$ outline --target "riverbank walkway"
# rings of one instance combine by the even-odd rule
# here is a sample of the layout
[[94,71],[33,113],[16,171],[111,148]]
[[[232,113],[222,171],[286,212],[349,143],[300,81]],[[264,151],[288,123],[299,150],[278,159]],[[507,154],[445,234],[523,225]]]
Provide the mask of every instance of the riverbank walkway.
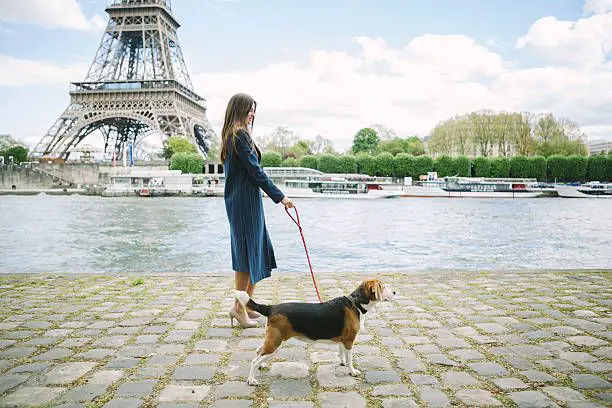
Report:
[[[367,314],[366,332],[359,335],[355,351],[355,365],[363,374],[355,378],[337,364],[337,347],[330,345],[307,345],[291,340],[258,376],[261,385],[253,388],[245,383],[250,361],[262,339],[263,327],[244,330],[230,327],[227,313],[231,304],[233,275],[192,275],[0,275],[0,407],[44,406],[81,407],[304,407],[564,407],[575,408],[612,406],[612,271],[484,272],[371,273],[366,277],[379,277],[397,292],[396,298]],[[278,272],[258,286],[255,297],[259,302],[317,301],[310,275]],[[324,299],[351,292],[365,275],[350,273],[322,273],[317,276]]]

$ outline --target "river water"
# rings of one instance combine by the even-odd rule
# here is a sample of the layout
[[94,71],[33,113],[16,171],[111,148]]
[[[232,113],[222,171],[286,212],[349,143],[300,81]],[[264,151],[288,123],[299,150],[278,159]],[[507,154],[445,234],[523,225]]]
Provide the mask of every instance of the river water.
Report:
[[[398,198],[365,201],[310,199],[295,200],[315,271],[355,271],[359,272],[441,270],[504,270],[566,268],[612,268],[612,200],[547,198],[531,199],[499,199]],[[142,272],[173,273],[211,272],[232,273],[228,230],[223,198],[115,198],[40,195],[31,197],[0,196],[0,273],[64,272],[92,273]],[[264,198],[267,224],[274,245],[279,272],[303,273],[308,271],[308,265],[298,229],[281,207]]]

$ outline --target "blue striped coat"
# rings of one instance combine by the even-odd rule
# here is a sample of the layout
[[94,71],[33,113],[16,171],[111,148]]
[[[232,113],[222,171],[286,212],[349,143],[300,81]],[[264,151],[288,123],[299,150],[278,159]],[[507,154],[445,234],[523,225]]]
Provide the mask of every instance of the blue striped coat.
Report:
[[271,270],[277,267],[272,244],[265,223],[262,195],[260,188],[277,204],[285,197],[282,192],[268,177],[260,166],[261,154],[257,148],[253,150],[250,137],[245,131],[241,130],[236,135],[235,151],[230,140],[224,164],[225,180],[224,196],[226,211],[230,227],[232,264],[233,271],[249,272],[252,285],[270,276]]

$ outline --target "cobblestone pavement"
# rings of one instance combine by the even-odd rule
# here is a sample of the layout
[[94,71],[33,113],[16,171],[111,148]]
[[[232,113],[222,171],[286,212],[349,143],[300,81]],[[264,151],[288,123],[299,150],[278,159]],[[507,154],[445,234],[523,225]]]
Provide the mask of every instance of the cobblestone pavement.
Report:
[[[268,368],[259,372],[260,387],[250,387],[246,382],[249,364],[262,340],[264,317],[260,328],[247,329],[231,328],[227,313],[232,301],[232,276],[128,275],[56,275],[0,276],[0,407],[43,406],[82,407],[353,407],[424,407],[469,406],[568,407],[579,408],[612,406],[612,334],[612,271],[512,272],[375,274],[398,292],[394,301],[381,304],[367,316],[365,333],[359,335],[355,349],[356,366],[363,374],[355,378],[337,364],[337,348],[331,345],[308,345],[292,340],[283,347]],[[294,300],[315,302],[316,296],[309,274],[277,274],[258,285],[255,298],[262,303]],[[350,293],[364,276],[350,273],[319,274],[318,278],[324,299]]]

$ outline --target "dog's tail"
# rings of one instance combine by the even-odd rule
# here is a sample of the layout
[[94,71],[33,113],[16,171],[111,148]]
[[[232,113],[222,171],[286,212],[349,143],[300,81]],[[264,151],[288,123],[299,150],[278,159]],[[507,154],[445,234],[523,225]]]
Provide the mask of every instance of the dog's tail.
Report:
[[235,294],[236,298],[240,303],[243,307],[247,307],[255,311],[256,311],[265,316],[268,317],[269,315],[270,306],[256,303],[250,297],[247,292],[243,291],[236,291]]

